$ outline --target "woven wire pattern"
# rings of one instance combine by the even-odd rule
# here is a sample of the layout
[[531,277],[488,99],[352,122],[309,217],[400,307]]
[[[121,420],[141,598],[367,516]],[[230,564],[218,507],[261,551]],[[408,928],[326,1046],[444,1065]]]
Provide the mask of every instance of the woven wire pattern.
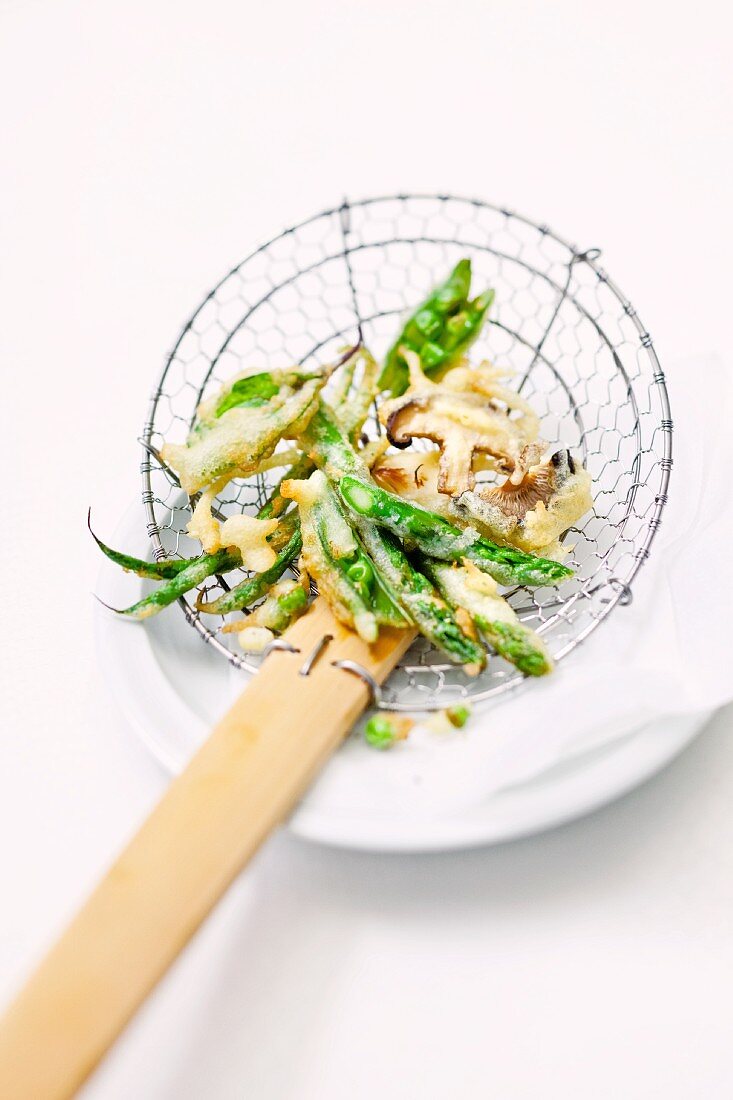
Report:
[[[283,232],[240,263],[211,291],[181,333],[152,394],[143,433],[143,496],[155,557],[188,556],[200,550],[184,533],[192,508],[174,479],[153,457],[164,441],[184,442],[201,400],[242,369],[331,362],[360,339],[380,359],[398,332],[403,311],[416,305],[462,256],[471,256],[474,294],[489,286],[497,292],[490,319],[470,356],[513,368],[512,381],[540,414],[542,438],[571,448],[593,476],[594,510],[564,537],[575,574],[558,588],[514,590],[507,596],[521,619],[540,633],[556,662],[568,654],[598,626],[616,605],[630,602],[634,577],[647,557],[666,499],[672,460],[672,421],[664,377],[650,338],[629,301],[599,265],[599,249],[581,251],[544,227],[508,210],[478,201],[444,196],[398,196],[345,203]],[[483,700],[512,689],[524,679],[512,666],[493,655],[481,675],[470,679],[422,639],[417,640],[385,687],[380,705],[395,709],[435,709],[463,700]],[[230,483],[216,504],[223,516],[260,507],[282,470]],[[179,601],[189,623],[235,666],[254,673],[259,660],[234,651],[231,636],[219,633],[224,619],[198,614],[190,598]],[[224,582],[212,578],[204,587],[218,595]]]

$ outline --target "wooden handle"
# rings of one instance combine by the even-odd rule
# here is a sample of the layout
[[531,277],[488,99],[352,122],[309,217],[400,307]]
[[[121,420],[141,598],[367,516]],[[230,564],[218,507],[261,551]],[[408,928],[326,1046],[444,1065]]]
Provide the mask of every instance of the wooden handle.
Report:
[[[4,1100],[62,1100],[73,1095],[262,841],[286,816],[369,701],[368,690],[361,679],[330,664],[335,659],[350,659],[364,666],[379,683],[389,674],[414,637],[413,631],[381,631],[379,641],[371,648],[335,620],[324,600],[320,599],[287,631],[287,638],[301,653],[274,652],[177,779],[34,974],[0,1024],[0,1097]],[[306,677],[298,674],[305,658],[326,633],[333,638]]]

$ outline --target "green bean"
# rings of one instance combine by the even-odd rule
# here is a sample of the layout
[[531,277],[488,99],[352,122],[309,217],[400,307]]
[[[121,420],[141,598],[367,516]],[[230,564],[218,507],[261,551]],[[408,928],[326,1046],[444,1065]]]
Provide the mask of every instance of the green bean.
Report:
[[[146,577],[166,580],[170,582],[119,614],[136,619],[144,619],[154,614],[209,577],[241,566],[241,558],[238,551],[225,548],[210,554],[203,554],[187,560],[155,563],[148,572],[149,564],[112,550],[94,536],[98,544],[111,560]],[[197,609],[210,613],[223,614],[252,604],[264,595],[271,584],[277,580],[300,552],[301,544],[298,515],[296,511],[283,518],[268,540],[277,552],[276,562],[266,572],[246,579],[217,600],[207,603],[199,598],[196,602]],[[266,519],[278,516],[289,503],[279,493],[283,478],[257,514],[257,518]],[[297,477],[313,466],[304,455],[288,472],[284,477]],[[136,566],[142,566],[146,571],[142,573]]]
[[[302,549],[302,538],[299,527],[299,517],[297,512],[293,512],[293,530],[288,529],[288,537],[278,554],[276,562],[266,571],[245,579],[215,600],[209,602],[198,600],[196,606],[201,612],[224,615],[250,606],[265,595],[270,586],[278,580],[289,566],[297,559]],[[280,487],[284,481],[306,479],[314,469],[314,463],[306,454],[287,471],[273,490],[267,502],[257,513],[257,518],[266,519],[279,516],[291,502],[280,495]],[[386,622],[390,611],[384,600],[374,609],[379,622],[380,614]],[[269,541],[276,535],[281,535],[285,517]],[[389,617],[389,625],[395,625],[396,616]]]
[[345,406],[340,414],[340,421],[348,438],[353,445],[357,442],[365,421],[369,415],[371,406],[379,388],[379,377],[380,369],[378,364],[367,348],[361,348],[361,359],[363,363],[363,372],[356,392],[348,403],[344,401]]
[[321,401],[301,437],[302,444],[315,464],[324,471],[332,482],[336,481],[345,473],[352,473],[368,477],[369,473],[365,464],[354,448],[333,412]]
[[346,401],[352,384],[361,349],[357,347],[339,367],[335,375],[335,381],[328,397],[329,404],[333,407],[338,407]]
[[147,619],[161,610],[214,574],[227,572],[241,564],[241,557],[238,551],[232,551],[226,548],[194,560],[174,577],[164,583],[153,592],[128,608],[120,610],[112,608],[119,614],[132,619],[139,620]]
[[88,519],[88,528],[98,546],[107,558],[127,571],[132,572],[143,578],[159,580],[169,580],[175,578],[185,569],[192,564],[203,561],[209,555],[201,555],[194,558],[164,560],[151,562],[131,556],[115,550],[103,543],[93,531],[90,520],[91,510],[89,510]]
[[267,593],[271,585],[278,581],[287,568],[296,560],[302,550],[302,540],[299,522],[297,523],[284,547],[278,552],[275,562],[265,571],[248,577],[213,601],[207,602],[199,597],[196,602],[197,609],[202,612],[222,615],[251,606]]
[[[92,533],[101,550],[115,563],[143,577],[169,582],[130,607],[119,612],[127,617],[141,619],[151,616],[212,575],[225,572],[242,565],[239,553],[225,549],[180,561],[174,560],[152,563],[122,553],[107,546]],[[289,519],[285,516],[269,540],[277,552],[276,561],[267,571],[247,578],[217,599],[210,602],[197,600],[197,609],[210,614],[224,614],[249,606],[259,600],[297,558],[303,548],[298,514],[295,510]],[[285,479],[303,479],[314,470],[314,463],[305,453],[288,471],[272,491],[267,501],[257,513],[259,520],[280,517],[290,503],[280,495],[280,487]],[[240,397],[239,405],[257,405],[266,400],[265,391],[274,384],[271,374],[263,374],[243,379],[233,385],[228,392]],[[377,613],[387,619],[390,614],[386,601],[380,598]],[[214,413],[218,416],[237,406],[234,402],[225,409],[220,403]],[[315,377],[303,375],[300,379]]]
[[[234,383],[220,396],[199,406],[200,418],[185,444],[166,443],[161,451],[162,458],[176,473],[184,490],[191,495],[225,476],[249,476],[257,472],[259,464],[273,453],[281,437],[296,436],[316,406],[317,395],[327,379],[326,371],[316,374],[293,370],[274,372],[266,376],[252,376]],[[267,378],[278,387],[274,396],[260,404],[255,396],[250,395],[249,404],[226,404],[236,398],[233,387],[253,382],[255,378]]]
[[313,462],[304,454],[299,460],[290,467],[273,489],[267,501],[257,513],[257,519],[269,519],[279,517],[291,503],[280,495],[280,488],[284,481],[291,479],[297,480],[309,476],[313,469]]
[[277,591],[284,585],[277,585],[270,591],[264,603],[260,604],[251,617],[239,623],[238,627],[245,628],[249,625],[263,627],[276,633],[282,633],[289,625],[297,617],[305,610],[308,602],[308,595],[302,586],[296,581],[284,582],[285,591]]

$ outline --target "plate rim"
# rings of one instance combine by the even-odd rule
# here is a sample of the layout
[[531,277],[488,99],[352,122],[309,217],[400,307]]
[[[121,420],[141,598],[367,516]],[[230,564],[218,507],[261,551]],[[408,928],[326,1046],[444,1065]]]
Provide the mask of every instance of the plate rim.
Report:
[[[692,714],[669,716],[641,726],[637,732],[609,746],[607,752],[579,757],[568,773],[548,780],[540,778],[495,794],[483,805],[433,818],[379,819],[326,814],[300,805],[286,824],[292,833],[304,840],[352,850],[397,853],[443,851],[490,845],[534,835],[584,816],[616,800],[654,776],[688,746],[709,722],[712,710]],[[197,741],[206,733],[206,723],[183,701],[158,662],[149,632],[142,625],[119,621],[99,603],[95,609],[94,626],[98,657],[105,684],[126,721],[146,748],[168,774],[177,774],[186,764],[157,731],[173,723]],[[147,556],[150,545],[140,520],[140,506],[138,501],[126,509],[113,534],[114,544],[129,547],[133,553]],[[106,590],[116,582],[122,589],[121,574],[105,559],[100,566],[98,585]]]

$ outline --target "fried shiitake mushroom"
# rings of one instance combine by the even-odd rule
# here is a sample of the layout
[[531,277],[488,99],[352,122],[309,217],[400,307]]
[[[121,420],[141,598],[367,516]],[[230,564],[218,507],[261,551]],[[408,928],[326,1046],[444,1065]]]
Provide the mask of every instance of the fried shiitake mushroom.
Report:
[[587,471],[574,460],[568,449],[559,450],[548,456],[542,453],[540,444],[534,442],[524,449],[514,470],[503,483],[465,492],[454,500],[453,507],[468,521],[475,521],[496,537],[527,551],[536,552],[554,542],[592,507],[591,478]]
[[[453,497],[474,487],[474,455],[488,454],[513,467],[527,438],[524,425],[510,418],[509,411],[494,406],[484,393],[468,389],[447,388],[451,373],[439,385],[426,378],[422,371],[418,357],[406,349],[404,355],[410,369],[410,385],[404,395],[382,403],[380,419],[393,446],[404,450],[417,438],[432,440],[440,446],[438,491]],[[463,370],[463,383],[474,385],[473,375],[479,372]]]

